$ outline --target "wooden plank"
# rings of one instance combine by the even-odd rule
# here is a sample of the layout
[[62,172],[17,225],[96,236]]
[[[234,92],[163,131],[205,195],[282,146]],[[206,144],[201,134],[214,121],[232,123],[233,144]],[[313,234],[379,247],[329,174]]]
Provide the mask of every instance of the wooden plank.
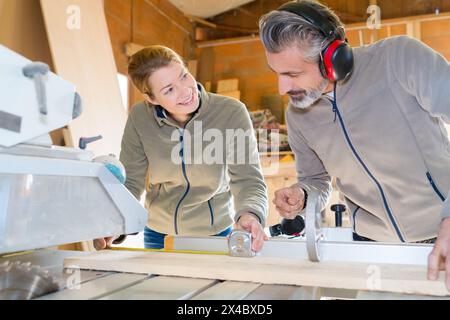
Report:
[[97,299],[114,291],[121,290],[127,287],[131,286],[148,278],[148,277],[141,274],[116,273],[116,274],[109,275],[90,281],[81,283],[80,288],[68,289],[62,290],[39,298],[39,300],[82,300]]
[[360,300],[416,300],[449,300],[450,298],[446,297],[437,297],[414,295],[408,295],[396,293],[387,293],[373,292],[359,291],[355,297],[355,299]]
[[133,43],[126,43],[125,46],[125,52],[128,57],[130,57],[139,51],[145,48],[145,46],[139,44]]
[[233,38],[214,40],[197,42],[196,44],[198,48],[203,48],[220,46],[227,45],[237,44],[251,42],[258,42],[260,41],[259,37],[255,36],[245,36],[243,37]]
[[65,146],[70,147],[75,147],[74,141],[70,131],[67,127],[66,127],[62,129],[62,130]]
[[421,22],[419,21],[410,21],[412,22],[408,22],[406,26],[407,31],[407,35],[412,38],[417,38],[415,39],[421,40]]
[[392,26],[387,26],[387,36],[388,38],[392,36]]
[[243,33],[257,34],[260,30],[256,28],[246,28],[242,27],[225,25],[213,23],[202,18],[196,16],[190,15],[186,15],[187,18],[192,21],[198,24],[205,26],[209,28],[216,29],[233,31],[237,31]]
[[187,67],[189,71],[194,77],[195,78],[197,78],[198,62],[197,60],[189,60],[187,63]]
[[211,92],[211,81],[207,81],[204,83],[204,87],[206,91]]
[[195,296],[192,300],[241,300],[243,299],[260,286],[260,284],[256,283],[241,282],[231,281],[226,281],[218,284],[210,288]]
[[321,296],[320,298],[323,299],[333,300],[338,299],[343,300],[341,299],[350,300],[355,300],[357,296],[360,291],[354,290],[339,289],[333,288],[321,288],[320,292]]
[[244,300],[320,300],[320,292],[319,288],[303,287],[288,285],[262,285],[247,296]]
[[364,35],[362,30],[360,30],[358,31],[359,39],[359,44],[360,46],[364,46],[365,42],[364,44]]
[[217,283],[217,281],[213,280],[186,278],[178,277],[157,276],[144,281],[135,285],[103,297],[102,300],[187,300],[206,289],[207,289]]
[[191,35],[194,33],[194,26],[184,14],[182,11],[177,8],[174,4],[169,1],[153,0],[146,0],[144,1],[134,1],[136,6],[140,9],[145,5],[150,7],[152,11],[158,12],[160,16],[164,17],[179,30],[186,34]]
[[58,75],[76,85],[83,102],[83,113],[68,126],[75,143],[81,137],[102,135],[103,139],[88,146],[96,155],[111,154],[119,154],[122,135],[126,120],[126,110],[122,102],[117,76],[117,70],[105,17],[102,0],[42,0],[40,1],[55,70]]
[[268,202],[269,206],[268,211],[268,216],[266,220],[266,226],[272,226],[276,224],[280,223],[281,217],[276,209],[276,207],[273,201],[275,196],[275,192],[285,187],[285,177],[281,176],[276,176],[264,175],[264,179],[266,183],[268,196]]
[[186,17],[190,20],[194,22],[196,22],[203,25],[214,29],[218,27],[217,26],[216,24],[199,17],[187,14]]
[[[113,274],[110,272],[104,272],[84,270],[74,271],[80,273],[77,275],[75,274],[73,269],[64,269],[62,275],[63,281],[60,281],[60,289],[66,289],[69,287],[74,287],[94,280]],[[50,272],[52,271],[50,268]]]
[[250,259],[238,258],[222,255],[201,255],[174,253],[146,252],[113,252],[103,251],[81,257],[69,258],[65,260],[65,264],[75,265],[89,269],[187,277],[272,284],[301,285],[305,286],[391,292],[443,296],[450,295],[445,286],[445,276],[442,272],[438,281],[427,281],[427,270],[425,266],[372,264],[340,262],[322,262],[318,263],[297,259],[255,257]]

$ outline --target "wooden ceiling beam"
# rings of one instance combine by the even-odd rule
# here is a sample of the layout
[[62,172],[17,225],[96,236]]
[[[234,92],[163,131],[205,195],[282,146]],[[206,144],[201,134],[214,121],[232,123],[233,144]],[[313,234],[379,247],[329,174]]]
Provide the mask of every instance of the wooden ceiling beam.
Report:
[[257,15],[249,10],[245,9],[242,7],[238,7],[234,10],[236,10],[248,16],[250,16],[256,18],[257,18]]
[[196,16],[190,15],[186,15],[187,18],[192,21],[210,28],[216,29],[217,28],[217,24],[214,23],[206,20],[202,18]]
[[332,10],[343,20],[344,20],[352,22],[359,22],[363,21],[367,19],[368,18],[364,16],[360,16],[337,10]]
[[235,26],[223,25],[211,22],[199,17],[188,15],[187,17],[191,20],[199,24],[209,28],[216,29],[224,30],[233,31],[244,33],[248,33],[252,34],[257,33],[260,31],[256,28],[247,28]]

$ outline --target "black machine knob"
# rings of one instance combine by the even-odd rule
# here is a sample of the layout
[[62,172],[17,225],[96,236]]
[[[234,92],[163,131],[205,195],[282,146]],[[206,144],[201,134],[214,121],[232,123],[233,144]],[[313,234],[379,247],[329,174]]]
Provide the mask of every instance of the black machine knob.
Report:
[[335,204],[331,206],[331,210],[335,212],[335,226],[338,227],[342,227],[342,215],[346,210],[346,206],[342,204]]
[[270,227],[269,230],[272,237],[277,236],[283,234],[291,236],[293,235],[297,235],[301,233],[305,227],[305,223],[303,218],[301,217],[303,216],[297,215],[294,220],[283,219],[280,224],[275,225]]

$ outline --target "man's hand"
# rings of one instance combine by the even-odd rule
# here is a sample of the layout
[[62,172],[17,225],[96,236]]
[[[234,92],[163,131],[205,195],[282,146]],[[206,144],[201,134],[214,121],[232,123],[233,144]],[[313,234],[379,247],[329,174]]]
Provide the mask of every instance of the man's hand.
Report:
[[105,238],[95,239],[93,242],[94,246],[96,250],[101,250],[109,248],[111,248],[112,243],[115,238],[116,237],[107,237]]
[[428,258],[428,280],[437,280],[439,275],[440,270],[446,270],[446,287],[450,292],[450,218],[447,218],[442,221],[436,242],[433,249]]
[[275,196],[273,202],[277,210],[282,217],[290,220],[294,219],[303,208],[305,195],[303,189],[297,186],[292,186],[287,188],[281,189],[275,192]]
[[255,215],[250,213],[243,213],[235,225],[234,229],[244,230],[252,234],[252,250],[256,252],[260,251],[263,246],[264,240],[268,240],[268,236],[264,232],[263,228]]

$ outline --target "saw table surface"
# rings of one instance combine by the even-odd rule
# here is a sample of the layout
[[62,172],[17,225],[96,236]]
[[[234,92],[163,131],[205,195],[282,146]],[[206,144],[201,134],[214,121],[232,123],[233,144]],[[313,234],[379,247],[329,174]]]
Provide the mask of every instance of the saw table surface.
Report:
[[[59,284],[61,290],[39,298],[45,300],[73,300],[77,299],[128,300],[150,299],[191,300],[298,300],[325,299],[428,299],[443,298],[424,295],[416,295],[381,292],[363,290],[331,288],[326,286],[295,285],[296,280],[292,278],[292,274],[286,273],[281,262],[279,273],[291,278],[290,284],[277,284],[272,281],[258,281],[251,277],[243,281],[227,280],[225,276],[216,277],[221,271],[215,266],[201,276],[193,276],[194,272],[198,271],[198,264],[208,269],[207,261],[226,260],[233,261],[234,268],[227,264],[223,267],[234,272],[243,264],[248,265],[257,262],[258,258],[233,258],[225,256],[137,252],[127,252],[105,251],[94,253],[71,251],[42,250],[26,254],[0,258],[0,263],[7,261],[29,262],[33,265],[38,265],[49,271]],[[163,275],[173,273],[173,269],[165,267],[170,272],[149,272],[145,271],[150,264],[156,265],[160,268],[169,262],[173,265],[173,259],[179,262],[176,266],[181,270],[189,269],[185,276]],[[128,273],[118,269],[124,269],[124,265],[136,265]],[[259,274],[256,270],[249,269],[249,273],[243,273],[246,278],[250,273]],[[73,267],[65,270],[64,266]]]
[[[290,300],[318,299],[316,291],[303,287],[284,285],[266,285],[234,281],[221,281],[179,277],[173,277],[117,272],[96,271],[80,269],[64,269],[64,260],[69,257],[78,257],[89,256],[89,252],[52,250],[40,250],[18,255],[0,257],[0,264],[8,261],[13,262],[30,263],[49,271],[50,275],[57,281],[61,290],[37,299],[44,300],[59,300],[118,299],[123,300],[154,299],[187,300],[185,299],[203,300]],[[341,296],[353,298],[357,295],[354,291],[340,292]]]

